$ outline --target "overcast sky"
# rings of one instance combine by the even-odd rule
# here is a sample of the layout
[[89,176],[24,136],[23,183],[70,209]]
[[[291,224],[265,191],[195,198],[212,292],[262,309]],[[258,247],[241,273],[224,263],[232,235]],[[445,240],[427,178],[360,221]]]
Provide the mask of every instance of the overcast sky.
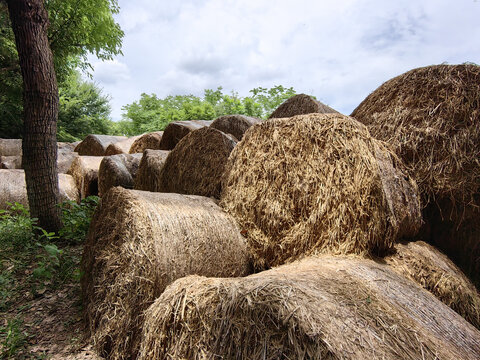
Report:
[[480,63],[480,0],[412,0],[392,1],[370,0],[170,0],[119,0],[121,9],[117,19],[125,33],[122,55],[109,62],[94,61],[94,81],[111,97],[112,119],[121,119],[121,107],[138,99],[142,92],[156,94],[160,97],[179,94],[203,95],[203,89],[222,86],[225,92],[236,91],[242,96],[247,96],[254,87],[291,86],[297,91],[314,95],[323,102],[347,115],[372,91],[388,79],[416,67],[447,62],[451,64],[470,62]]

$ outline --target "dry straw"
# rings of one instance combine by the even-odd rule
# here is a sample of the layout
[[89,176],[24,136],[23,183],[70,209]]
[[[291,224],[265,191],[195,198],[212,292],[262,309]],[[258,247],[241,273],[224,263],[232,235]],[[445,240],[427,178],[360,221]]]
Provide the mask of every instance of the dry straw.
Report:
[[136,176],[142,156],[142,154],[118,154],[116,155],[108,156],[104,157],[100,164],[98,175],[98,189],[99,196],[103,196],[111,187],[120,186],[129,189],[133,189]]
[[221,205],[239,221],[244,231],[258,266],[262,268],[279,265],[306,255],[321,253],[346,254],[380,254],[392,248],[397,238],[414,236],[422,223],[416,184],[403,173],[401,163],[383,143],[372,138],[365,127],[353,119],[339,114],[308,114],[286,119],[271,119],[250,128],[232,153],[226,167],[221,200]]
[[[480,222],[480,118],[480,65],[437,65],[412,70],[386,82],[366,98],[351,114],[368,127],[373,136],[390,143],[406,165],[411,176],[417,181],[425,209],[424,217],[431,230],[429,241],[436,244],[474,276],[480,285],[480,256],[479,231],[470,225]],[[475,242],[458,234],[467,232],[477,239]]]
[[269,118],[282,118],[291,117],[296,115],[300,115],[314,113],[338,113],[337,111],[307,95],[303,94],[299,94],[290,98],[283,103],[271,114]]
[[[28,201],[24,170],[16,169],[11,169],[7,170],[0,170],[0,209],[7,209],[8,207],[7,202],[12,203],[17,202],[28,208]],[[79,202],[79,193],[73,178],[69,175],[63,174],[59,174],[59,183],[60,201],[65,201],[69,200]]]
[[129,149],[129,153],[133,154],[134,153],[143,153],[147,149],[151,149],[156,150],[160,149],[160,143],[163,135],[163,131],[154,132],[145,134],[138,137]]
[[119,154],[128,154],[132,145],[140,136],[134,136],[125,140],[119,141],[115,143],[110,144],[106,149],[105,154],[105,156],[107,156]]
[[221,190],[221,179],[224,173],[225,165],[231,152],[236,145],[237,140],[231,136],[210,127],[205,127],[200,129],[193,131],[183,138],[169,154],[161,171],[158,191],[163,192],[171,192],[196,195],[219,198]]
[[81,282],[87,318],[94,345],[100,355],[113,359],[136,358],[143,321],[143,311],[162,293],[166,286],[175,280],[190,274],[198,274],[208,276],[243,276],[249,273],[249,257],[244,240],[234,220],[217,206],[213,200],[204,197],[155,193],[117,188],[112,189],[103,197],[100,205],[97,209],[86,241],[82,265],[85,275]]
[[58,147],[57,156],[57,167],[58,173],[67,173],[70,168],[72,163],[79,155],[74,150],[76,146],[71,143],[57,142]]
[[89,135],[81,142],[76,146],[75,150],[79,155],[88,156],[104,156],[109,145],[114,144],[118,142],[126,140],[127,138],[123,136],[96,135],[95,135]]
[[197,120],[191,120],[189,121],[178,121],[169,123],[165,129],[159,147],[162,150],[172,150],[181,139],[185,136],[192,131],[199,129],[206,126],[210,126],[213,121]]
[[331,256],[307,259],[243,278],[231,279],[219,279],[191,276],[178,280],[168,287],[146,312],[139,360],[176,359],[297,359],[343,359],[347,360],[368,359],[396,360],[401,359],[480,359],[480,333],[457,314],[413,282],[400,276],[387,267],[369,260]]
[[135,189],[148,191],[155,192],[159,191],[160,174],[163,167],[165,163],[167,157],[170,151],[160,150],[153,150],[147,149],[144,153],[139,166],[134,184]]
[[3,169],[21,169],[22,167],[22,157],[21,155],[18,155],[14,156],[0,156],[0,168]]
[[15,156],[22,155],[22,140],[20,139],[6,139],[0,138],[0,156]]
[[74,159],[70,168],[68,171],[68,174],[72,175],[79,190],[81,198],[82,199],[92,195],[98,195],[98,173],[101,161],[102,161],[103,157],[95,156],[79,156]]
[[404,244],[397,244],[395,248],[395,254],[386,257],[385,260],[396,272],[416,282],[421,286],[432,293],[441,301],[458,313],[478,329],[480,330],[480,295],[475,287],[455,264],[447,257],[438,250],[430,245],[422,241],[417,241]]
[[217,129],[227,134],[231,134],[233,136],[239,141],[243,138],[244,133],[253,125],[261,122],[261,120],[257,118],[240,115],[227,115],[218,118],[209,126],[212,128]]

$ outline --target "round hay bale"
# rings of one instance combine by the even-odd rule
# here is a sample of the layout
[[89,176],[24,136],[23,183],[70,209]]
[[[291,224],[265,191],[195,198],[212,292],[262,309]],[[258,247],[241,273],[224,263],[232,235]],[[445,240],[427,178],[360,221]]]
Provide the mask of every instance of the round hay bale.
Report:
[[[24,170],[18,169],[2,169],[0,172],[0,209],[8,209],[7,202],[11,203],[18,202],[28,209],[28,201]],[[63,174],[59,174],[59,183],[60,201],[72,201],[79,202],[79,194],[74,181],[70,175]]]
[[263,268],[274,266],[311,254],[324,253],[342,254],[351,253],[364,255],[381,254],[392,248],[397,238],[414,236],[421,225],[420,207],[415,182],[404,175],[401,163],[383,143],[371,137],[366,127],[351,118],[338,114],[308,114],[285,119],[271,119],[250,128],[230,156],[226,167],[220,204],[239,221],[247,238],[258,267]]
[[129,150],[129,153],[133,154],[134,153],[143,153],[147,149],[151,149],[156,150],[160,149],[160,143],[163,135],[163,131],[156,132],[148,133],[140,136],[134,141]]
[[221,190],[221,180],[224,173],[225,165],[231,152],[237,144],[237,139],[220,131],[209,127],[204,127],[190,133],[181,140],[169,154],[161,171],[158,191],[163,192],[171,192],[219,198]]
[[475,287],[455,264],[446,256],[438,250],[430,245],[422,241],[417,241],[404,244],[396,244],[394,254],[385,257],[386,263],[390,265],[394,271],[414,281],[437,297],[438,299],[451,308],[480,330],[480,295]]
[[292,117],[296,115],[300,115],[314,113],[338,113],[337,111],[324,104],[310,96],[305,94],[298,94],[290,98],[280,105],[268,118],[283,118]]
[[153,192],[158,192],[159,190],[160,173],[165,163],[167,157],[170,151],[160,150],[154,150],[148,149],[144,151],[142,159],[141,159],[136,178],[134,182],[134,188],[137,190],[141,190]]
[[73,152],[75,149],[76,145],[78,145],[79,144],[64,142],[57,142],[57,146],[58,152]]
[[71,143],[66,143],[58,142],[57,159],[57,169],[58,173],[67,173],[70,168],[73,161],[79,156],[78,153],[74,152],[75,146]]
[[120,136],[98,135],[90,134],[81,142],[76,146],[74,151],[83,156],[104,156],[107,148],[110,144],[114,144],[121,141],[128,139],[124,136]]
[[189,121],[178,121],[169,123],[165,129],[159,145],[160,150],[172,150],[181,139],[185,136],[192,131],[199,129],[206,126],[210,126],[213,121],[197,120],[191,120]]
[[470,274],[475,276],[480,285],[480,268],[474,264],[480,264],[480,251],[474,258],[472,245],[480,243],[480,232],[476,236],[476,242],[458,235],[463,232],[472,233],[475,229],[460,229],[464,226],[469,227],[471,223],[480,223],[480,217],[480,148],[480,65],[437,65],[415,69],[387,81],[367,97],[353,112],[352,116],[367,126],[373,136],[390,143],[406,165],[411,176],[417,181],[420,191],[425,220],[431,233],[425,233],[424,238],[440,248],[466,270],[470,270]]
[[234,220],[210,199],[202,197],[128,190],[118,187],[110,190],[103,198],[95,213],[85,245],[82,267],[85,274],[82,285],[86,315],[95,346],[100,355],[113,359],[136,358],[143,321],[143,312],[163,291],[168,284],[181,277],[191,274],[210,276],[244,276],[250,272],[249,257],[245,242]]
[[0,156],[21,156],[22,154],[22,139],[6,139],[0,138]]
[[75,181],[77,187],[80,193],[80,198],[83,199],[89,196],[94,195],[98,195],[98,173],[101,161],[102,161],[103,157],[93,156],[79,156],[74,159],[69,170],[68,169],[68,174],[72,175]]
[[146,312],[139,360],[176,359],[363,359],[478,359],[480,355],[480,333],[457,314],[413,282],[400,276],[384,265],[351,257],[322,257],[307,259],[243,278],[231,279],[216,279],[194,276],[179,279],[168,287]]
[[15,156],[0,156],[0,169],[22,169],[22,155],[17,155]]
[[261,122],[262,120],[257,118],[240,115],[227,115],[218,118],[211,123],[210,127],[216,129],[233,136],[239,141],[243,138],[244,133],[252,126],[256,124]]
[[128,138],[125,140],[110,144],[107,148],[105,152],[105,156],[107,156],[119,154],[128,154],[132,145],[140,136],[135,136]]
[[120,186],[129,189],[133,189],[134,185],[134,181],[137,173],[142,156],[142,154],[118,154],[116,155],[108,156],[104,157],[100,164],[98,175],[98,182],[99,196],[103,196],[111,187]]

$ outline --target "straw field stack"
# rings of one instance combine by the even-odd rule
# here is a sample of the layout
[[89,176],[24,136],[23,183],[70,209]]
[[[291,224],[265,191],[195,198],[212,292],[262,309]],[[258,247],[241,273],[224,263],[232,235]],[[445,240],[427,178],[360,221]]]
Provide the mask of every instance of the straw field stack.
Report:
[[126,140],[127,138],[123,136],[119,136],[99,135],[90,134],[82,141],[76,146],[75,150],[79,155],[86,156],[104,156],[109,145],[114,144],[118,142]]
[[159,146],[159,150],[172,150],[181,139],[185,136],[192,131],[197,130],[203,127],[208,126],[212,123],[212,121],[198,120],[192,120],[188,121],[178,121],[169,123],[165,129]]
[[271,114],[269,118],[283,118],[292,117],[296,115],[301,115],[313,113],[320,113],[324,114],[329,113],[338,113],[337,111],[307,95],[303,94],[299,94],[290,98],[283,103]]
[[170,151],[160,150],[152,150],[148,149],[144,151],[137,173],[134,186],[135,190],[142,190],[154,192],[159,192],[159,187],[160,177],[161,171],[165,163],[167,157]]
[[109,144],[105,151],[105,156],[107,156],[119,154],[128,154],[132,145],[140,136],[133,136],[121,141]]
[[156,150],[160,149],[160,143],[163,135],[163,131],[157,131],[159,132],[154,132],[141,135],[135,140],[129,150],[129,153],[133,154],[134,153],[143,153],[145,150],[150,149]]
[[217,129],[225,133],[234,136],[239,142],[243,137],[244,133],[253,125],[261,122],[261,120],[257,118],[240,115],[227,115],[218,118],[214,120],[210,126],[212,128]]
[[117,186],[129,189],[133,189],[136,176],[142,156],[142,154],[117,154],[110,156],[105,156],[101,162],[99,167],[98,178],[98,192],[99,196],[103,196],[111,188]]

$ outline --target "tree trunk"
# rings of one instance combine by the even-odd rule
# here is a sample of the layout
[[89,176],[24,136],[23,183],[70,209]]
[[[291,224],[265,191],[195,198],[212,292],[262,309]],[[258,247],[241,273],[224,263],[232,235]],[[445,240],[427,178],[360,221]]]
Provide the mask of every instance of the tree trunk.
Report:
[[43,0],[7,0],[8,7],[16,42],[23,79],[24,93],[23,92],[24,112],[23,157],[29,205],[32,217],[38,218],[40,226],[48,231],[58,231],[61,226],[60,210],[57,205],[59,196],[58,184],[57,163],[56,125],[58,116],[58,90],[52,55],[47,38],[48,16],[44,6]]

